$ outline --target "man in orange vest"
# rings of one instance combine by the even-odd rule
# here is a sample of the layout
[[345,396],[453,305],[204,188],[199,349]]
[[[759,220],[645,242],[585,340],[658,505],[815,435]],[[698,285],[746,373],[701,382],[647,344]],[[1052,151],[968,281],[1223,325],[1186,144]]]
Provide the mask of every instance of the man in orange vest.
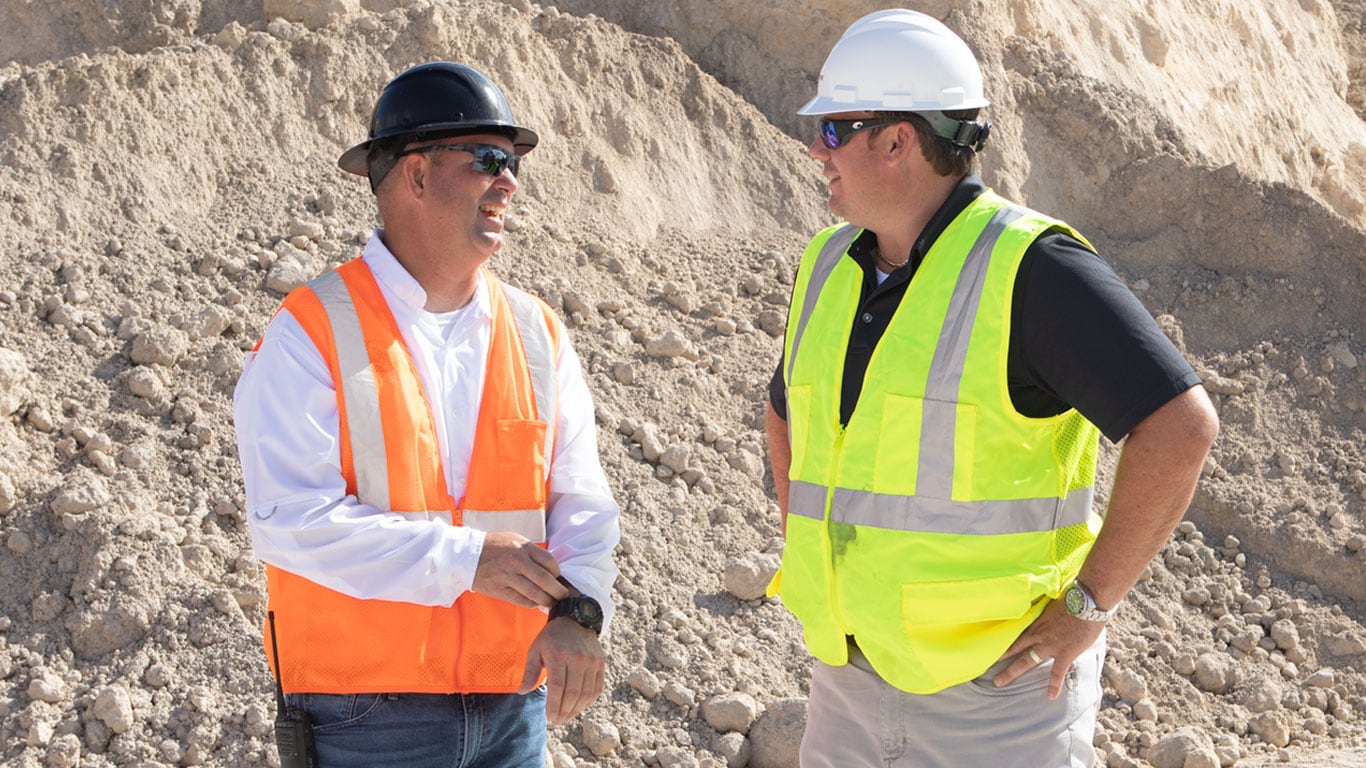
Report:
[[406,70],[387,85],[374,108],[368,139],[341,155],[340,168],[368,178],[383,222],[357,258],[291,292],[248,359],[235,393],[234,410],[254,550],[267,565],[270,621],[264,639],[290,714],[311,721],[317,755],[294,764],[342,768],[354,766],[529,766],[544,762],[547,723],[564,723],[593,702],[603,689],[604,653],[598,637],[611,615],[619,513],[598,460],[593,403],[563,326],[543,302],[497,280],[483,266],[503,244],[506,212],[519,184],[515,173],[539,137],[514,121],[503,93],[484,74],[461,64],[434,62]]

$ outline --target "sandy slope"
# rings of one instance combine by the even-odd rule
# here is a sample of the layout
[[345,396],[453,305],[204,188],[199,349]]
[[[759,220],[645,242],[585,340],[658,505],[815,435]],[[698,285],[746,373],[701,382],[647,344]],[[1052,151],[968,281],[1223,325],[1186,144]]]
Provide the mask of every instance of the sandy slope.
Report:
[[[258,765],[271,761],[269,675],[257,640],[265,587],[246,538],[229,403],[240,361],[287,286],[353,255],[375,218],[366,188],[331,164],[358,136],[378,87],[401,67],[434,57],[472,61],[503,83],[520,117],[544,136],[525,169],[512,238],[494,268],[563,310],[595,392],[604,463],[625,510],[609,694],[576,723],[553,732],[556,765],[788,765],[807,675],[799,627],[778,603],[754,598],[782,546],[765,466],[760,415],[792,273],[805,237],[826,221],[823,189],[789,112],[832,39],[866,4],[790,2],[781,12],[735,3],[615,4],[565,3],[580,16],[522,2],[304,3],[288,7],[309,25],[264,18],[251,3],[66,3],[55,25],[48,6],[1,0],[0,71],[0,221],[10,222],[0,278],[0,763],[22,766]],[[1188,520],[1122,610],[1113,629],[1100,740],[1110,764],[1366,766],[1366,553],[1365,235],[1358,210],[1362,122],[1346,102],[1362,49],[1344,16],[1351,3],[1273,2],[1257,12],[1209,1],[1193,14],[1165,2],[1088,8],[1019,1],[1000,8],[935,6],[983,52],[999,108],[987,179],[1085,230],[1190,354],[1216,393],[1225,427]],[[1213,74],[1238,71],[1255,87],[1211,94]],[[1288,121],[1318,142],[1284,141]],[[1305,93],[1288,114],[1278,96]]]

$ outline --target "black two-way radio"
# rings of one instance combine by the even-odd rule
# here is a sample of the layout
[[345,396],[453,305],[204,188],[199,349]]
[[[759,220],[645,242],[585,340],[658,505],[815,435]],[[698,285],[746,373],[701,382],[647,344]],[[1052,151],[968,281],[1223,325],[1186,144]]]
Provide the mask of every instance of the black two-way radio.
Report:
[[284,697],[276,639],[274,615],[272,611],[267,613],[270,626],[272,652],[274,659],[276,684],[277,714],[275,722],[275,735],[281,768],[319,768],[319,764],[314,739],[312,720],[305,710],[297,707],[288,706]]

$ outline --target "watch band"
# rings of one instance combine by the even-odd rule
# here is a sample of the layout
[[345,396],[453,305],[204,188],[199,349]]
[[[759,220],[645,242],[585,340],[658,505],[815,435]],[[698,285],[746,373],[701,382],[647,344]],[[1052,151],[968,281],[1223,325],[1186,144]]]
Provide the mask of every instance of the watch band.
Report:
[[1074,580],[1065,590],[1063,596],[1065,607],[1072,616],[1082,620],[1101,623],[1107,622],[1117,610],[1118,605],[1106,610],[1100,609],[1088,589],[1078,580]]
[[591,630],[596,634],[601,635],[603,620],[603,613],[600,605],[595,599],[586,595],[580,594],[558,600],[550,609],[549,616],[551,620],[562,617],[570,618],[580,625]]

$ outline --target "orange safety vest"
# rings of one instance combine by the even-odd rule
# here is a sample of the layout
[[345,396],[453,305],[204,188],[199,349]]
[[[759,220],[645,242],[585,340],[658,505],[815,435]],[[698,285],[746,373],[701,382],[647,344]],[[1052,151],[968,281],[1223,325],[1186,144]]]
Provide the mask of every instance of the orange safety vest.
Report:
[[[488,531],[516,531],[545,546],[547,484],[557,404],[555,358],[560,342],[554,314],[544,303],[485,274],[493,316],[490,348],[465,497],[458,505],[448,491],[433,416],[419,373],[372,272],[357,258],[289,293],[281,307],[295,317],[327,362],[336,386],[340,420],[340,460],[348,492],[367,504],[414,519],[435,519]],[[275,612],[281,683],[287,692],[342,693],[432,693],[515,692],[520,686],[530,645],[548,620],[543,612],[467,591],[448,607],[350,597],[282,569],[267,566],[269,610]],[[264,639],[268,655],[272,649],[268,627]]]

